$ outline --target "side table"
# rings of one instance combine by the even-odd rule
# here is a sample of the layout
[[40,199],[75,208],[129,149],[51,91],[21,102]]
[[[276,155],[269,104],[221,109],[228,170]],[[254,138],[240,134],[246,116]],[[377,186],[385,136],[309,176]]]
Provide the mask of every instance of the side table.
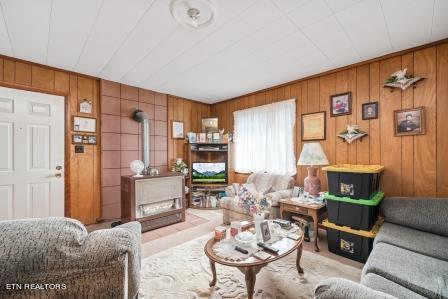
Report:
[[319,221],[327,216],[327,210],[325,204],[319,204],[302,202],[294,201],[290,199],[283,199],[279,201],[280,209],[280,213],[282,220],[285,217],[284,212],[289,212],[293,214],[308,216],[313,219],[314,236],[315,248],[316,253],[319,251],[318,242],[318,225]]

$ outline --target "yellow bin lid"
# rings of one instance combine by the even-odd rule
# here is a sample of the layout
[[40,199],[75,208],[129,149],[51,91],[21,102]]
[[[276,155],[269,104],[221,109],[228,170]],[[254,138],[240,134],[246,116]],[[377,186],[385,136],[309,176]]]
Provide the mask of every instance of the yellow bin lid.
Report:
[[338,165],[334,165],[323,167],[322,170],[327,171],[341,172],[362,173],[379,173],[383,171],[384,170],[384,166],[380,165],[365,165],[345,164],[336,164]]
[[326,219],[322,221],[322,225],[328,228],[329,228],[357,235],[364,237],[371,238],[375,238],[378,231],[384,220],[383,218],[379,217],[375,223],[370,231],[366,231],[354,229],[347,226],[340,226],[330,222]]

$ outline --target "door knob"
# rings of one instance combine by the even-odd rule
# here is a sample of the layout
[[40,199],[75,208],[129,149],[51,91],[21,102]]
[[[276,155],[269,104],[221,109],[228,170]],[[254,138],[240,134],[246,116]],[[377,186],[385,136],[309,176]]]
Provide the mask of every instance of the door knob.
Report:
[[57,178],[61,178],[62,176],[62,174],[60,173],[55,173],[55,177]]
[[56,169],[57,170],[61,170],[62,168],[62,166],[56,166],[55,170]]

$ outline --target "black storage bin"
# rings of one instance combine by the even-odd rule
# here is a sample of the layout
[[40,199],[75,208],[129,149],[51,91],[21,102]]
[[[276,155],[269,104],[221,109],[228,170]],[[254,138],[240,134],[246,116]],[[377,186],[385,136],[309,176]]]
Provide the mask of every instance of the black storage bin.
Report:
[[325,220],[322,225],[326,226],[328,247],[329,251],[335,254],[360,262],[365,263],[373,247],[373,242],[376,235],[377,229],[370,231],[353,230],[349,228],[341,226],[338,226]]
[[367,200],[359,199],[353,199],[346,197],[340,197],[329,195],[328,193],[324,196],[327,205],[328,219],[331,223],[343,226],[347,226],[355,229],[364,230],[371,230],[378,217],[379,211],[379,205],[384,196],[384,192],[377,192],[372,198]]
[[328,186],[329,194],[344,197],[349,197],[355,199],[371,199],[379,189],[380,185],[381,172],[383,171],[384,167],[379,165],[357,165],[343,164],[341,165],[335,165],[322,168],[327,171]]

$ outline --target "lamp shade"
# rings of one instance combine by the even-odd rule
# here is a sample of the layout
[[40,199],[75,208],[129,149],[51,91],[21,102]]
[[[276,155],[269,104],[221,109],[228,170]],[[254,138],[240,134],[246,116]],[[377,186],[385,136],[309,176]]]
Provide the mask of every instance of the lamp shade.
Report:
[[330,163],[329,162],[320,144],[321,143],[304,143],[302,149],[297,165],[310,166],[327,165]]

